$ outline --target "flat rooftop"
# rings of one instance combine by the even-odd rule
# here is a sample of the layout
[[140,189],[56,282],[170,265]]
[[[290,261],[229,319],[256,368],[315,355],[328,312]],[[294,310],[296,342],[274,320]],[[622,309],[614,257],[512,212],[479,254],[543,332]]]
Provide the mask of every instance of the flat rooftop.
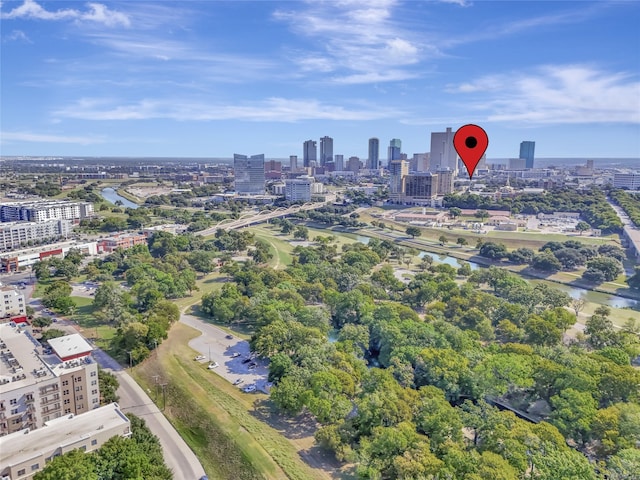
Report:
[[49,344],[57,355],[63,360],[69,357],[83,354],[87,354],[93,351],[93,347],[79,334],[76,333],[48,340]]
[[18,464],[42,454],[49,456],[58,446],[62,448],[76,444],[84,439],[89,438],[95,433],[102,430],[120,429],[124,435],[131,421],[120,410],[118,403],[112,403],[79,415],[68,415],[46,422],[43,427],[31,431],[25,430],[18,431],[11,434],[0,437],[0,466],[9,467]]
[[40,355],[41,348],[39,343],[31,336],[26,328],[5,323],[0,325],[0,383],[3,383],[2,391],[14,390],[43,380],[54,378],[54,374]]

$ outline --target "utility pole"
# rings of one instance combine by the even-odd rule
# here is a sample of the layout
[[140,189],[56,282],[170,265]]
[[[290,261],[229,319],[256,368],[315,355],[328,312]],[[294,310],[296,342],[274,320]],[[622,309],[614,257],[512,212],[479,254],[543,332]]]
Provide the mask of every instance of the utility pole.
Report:
[[130,359],[129,365],[130,363],[129,367],[132,368],[132,351],[127,351],[127,352],[129,355],[129,361]]
[[163,395],[163,406],[162,411],[164,411],[166,406],[166,389],[167,383],[162,383],[164,384],[161,384]]
[[155,397],[156,403],[158,400],[158,387],[159,383],[160,375],[153,375],[154,382],[155,386]]

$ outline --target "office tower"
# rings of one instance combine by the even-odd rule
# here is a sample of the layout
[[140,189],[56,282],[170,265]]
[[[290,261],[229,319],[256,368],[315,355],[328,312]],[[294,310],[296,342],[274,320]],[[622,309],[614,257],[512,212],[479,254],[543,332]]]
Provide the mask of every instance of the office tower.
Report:
[[593,170],[594,168],[594,160],[587,160],[587,164],[586,165],[587,169]]
[[353,156],[348,159],[347,168],[347,170],[352,172],[357,175],[362,167],[362,164],[358,156]]
[[405,178],[404,187],[404,199],[407,201],[428,200],[434,197],[438,194],[438,186],[439,174],[434,174],[427,172],[418,172],[407,175]]
[[512,158],[508,160],[508,170],[522,170],[526,169],[527,159],[523,158],[514,159]]
[[450,127],[444,132],[431,132],[431,143],[429,171],[434,172],[449,169],[453,172],[454,176],[458,173],[458,168],[457,155],[453,143],[454,133]]
[[390,197],[393,199],[398,199],[404,192],[404,178],[409,172],[409,162],[402,160],[394,160],[390,162],[388,167],[390,172]]
[[290,171],[293,172],[297,171],[297,155],[290,155],[289,160],[290,158]]
[[388,165],[390,165],[392,161],[401,159],[401,139],[392,139],[388,148]]
[[333,162],[333,138],[325,136],[320,139],[320,165],[324,167],[327,162]]
[[410,172],[423,172],[428,170],[428,161],[429,153],[415,153],[410,161],[410,167],[409,165]]
[[454,176],[453,171],[448,169],[444,169],[437,172],[437,195],[446,195],[452,193],[454,189]]
[[257,195],[265,193],[265,189],[264,154],[250,156],[235,154],[234,155],[235,192],[240,193]]
[[344,157],[345,156],[339,154],[335,155],[335,171],[344,171]]
[[530,169],[534,168],[534,163],[535,141],[523,141],[520,145],[520,151],[519,158],[526,160],[525,165],[525,169]]
[[305,168],[315,166],[317,161],[317,143],[312,140],[306,140],[303,145],[303,165]]
[[371,170],[378,169],[380,167],[379,158],[379,139],[374,137],[369,139],[368,146],[368,151],[367,168]]

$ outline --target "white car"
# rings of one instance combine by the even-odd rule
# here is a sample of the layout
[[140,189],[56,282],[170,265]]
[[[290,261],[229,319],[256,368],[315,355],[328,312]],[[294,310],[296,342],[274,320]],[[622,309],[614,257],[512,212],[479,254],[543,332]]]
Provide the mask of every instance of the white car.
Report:
[[201,361],[206,359],[207,358],[203,355],[199,355],[194,358],[195,361]]
[[254,385],[249,385],[241,389],[244,391],[242,392],[248,393],[255,392],[256,390],[256,386]]
[[217,362],[213,362],[208,365],[208,369],[212,370],[219,367],[219,364]]
[[240,356],[240,353],[236,352],[235,351],[232,355],[232,358],[236,358]]

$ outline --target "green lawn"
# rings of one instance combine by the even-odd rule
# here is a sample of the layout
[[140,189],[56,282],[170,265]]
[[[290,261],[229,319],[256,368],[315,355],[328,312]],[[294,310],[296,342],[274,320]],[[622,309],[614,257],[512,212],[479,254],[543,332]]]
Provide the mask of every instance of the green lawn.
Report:
[[189,340],[198,335],[197,331],[183,324],[175,324],[168,339],[160,346],[158,353],[133,369],[131,374],[143,388],[153,391],[154,387],[152,377],[158,374],[168,379],[166,415],[197,455],[210,478],[227,479],[279,479],[283,478],[305,480],[332,478],[324,472],[312,469],[300,459],[298,448],[274,428],[259,419],[255,407],[268,398],[261,394],[246,395],[219,376],[191,360],[195,352],[187,346]]

